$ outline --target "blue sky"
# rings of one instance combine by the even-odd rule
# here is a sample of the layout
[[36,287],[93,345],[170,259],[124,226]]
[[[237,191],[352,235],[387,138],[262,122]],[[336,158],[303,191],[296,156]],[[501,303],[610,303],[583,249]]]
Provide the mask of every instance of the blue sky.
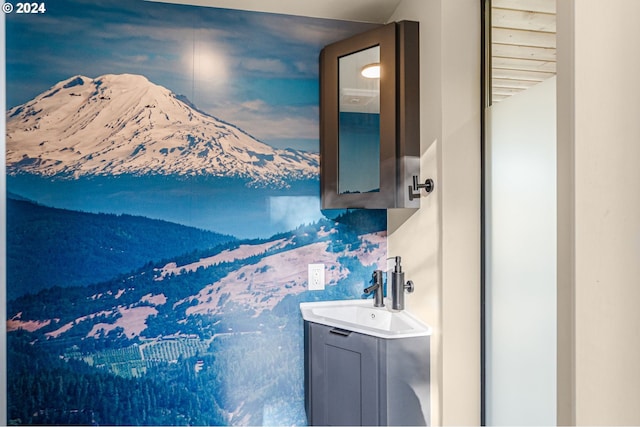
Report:
[[372,27],[368,24],[149,2],[141,0],[52,0],[46,2],[47,13],[39,15],[6,14],[6,44],[7,106],[11,107],[26,102],[58,82],[78,74],[93,78],[106,74],[132,73],[145,75],[152,82],[166,87],[176,93],[185,95],[202,110],[240,127],[257,138],[274,146],[318,150],[318,54],[324,45]]

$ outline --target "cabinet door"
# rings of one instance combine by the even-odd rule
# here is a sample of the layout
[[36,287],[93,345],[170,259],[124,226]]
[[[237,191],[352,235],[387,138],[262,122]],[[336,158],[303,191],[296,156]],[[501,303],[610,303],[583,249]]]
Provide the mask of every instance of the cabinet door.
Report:
[[[420,176],[420,107],[419,22],[402,21],[385,25],[325,46],[320,53],[320,175],[322,209],[361,208],[376,209],[399,208],[420,208],[419,198],[410,196],[409,186],[413,187],[413,176]],[[374,76],[363,73],[365,68],[378,65],[380,75]]]
[[311,421],[311,425],[379,425],[379,396],[378,343],[376,338],[312,323],[310,327],[311,343]]

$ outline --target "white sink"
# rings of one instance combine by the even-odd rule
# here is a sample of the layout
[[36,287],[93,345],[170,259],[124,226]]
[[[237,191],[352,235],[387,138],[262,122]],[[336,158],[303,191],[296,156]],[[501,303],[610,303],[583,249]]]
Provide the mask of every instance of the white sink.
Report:
[[304,320],[325,325],[387,339],[406,338],[431,335],[431,328],[405,310],[401,311],[392,311],[386,306],[390,306],[390,301],[380,308],[373,307],[373,300],[350,300],[301,303],[300,308]]

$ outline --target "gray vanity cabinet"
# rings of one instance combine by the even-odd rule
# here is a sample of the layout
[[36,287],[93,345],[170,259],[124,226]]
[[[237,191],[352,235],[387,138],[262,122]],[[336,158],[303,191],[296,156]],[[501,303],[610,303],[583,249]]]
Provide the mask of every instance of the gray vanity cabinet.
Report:
[[429,418],[429,336],[399,339],[384,339],[305,321],[304,325],[305,343],[305,407],[309,425],[426,425]]

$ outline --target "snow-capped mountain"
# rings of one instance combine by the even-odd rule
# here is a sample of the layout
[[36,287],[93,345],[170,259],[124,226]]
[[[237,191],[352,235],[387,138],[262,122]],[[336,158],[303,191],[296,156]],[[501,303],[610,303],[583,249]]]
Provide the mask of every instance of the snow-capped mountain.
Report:
[[93,79],[83,76],[76,76],[58,83],[29,102],[11,109],[7,113],[7,173],[14,175],[25,173],[50,177],[78,178],[83,176],[132,175],[162,175],[230,177],[247,179],[251,185],[285,187],[289,181],[317,177],[319,161],[317,154],[289,149],[276,149],[255,139],[240,129],[196,109],[166,88],[149,82],[144,76],[124,74],[120,75],[106,75]]

